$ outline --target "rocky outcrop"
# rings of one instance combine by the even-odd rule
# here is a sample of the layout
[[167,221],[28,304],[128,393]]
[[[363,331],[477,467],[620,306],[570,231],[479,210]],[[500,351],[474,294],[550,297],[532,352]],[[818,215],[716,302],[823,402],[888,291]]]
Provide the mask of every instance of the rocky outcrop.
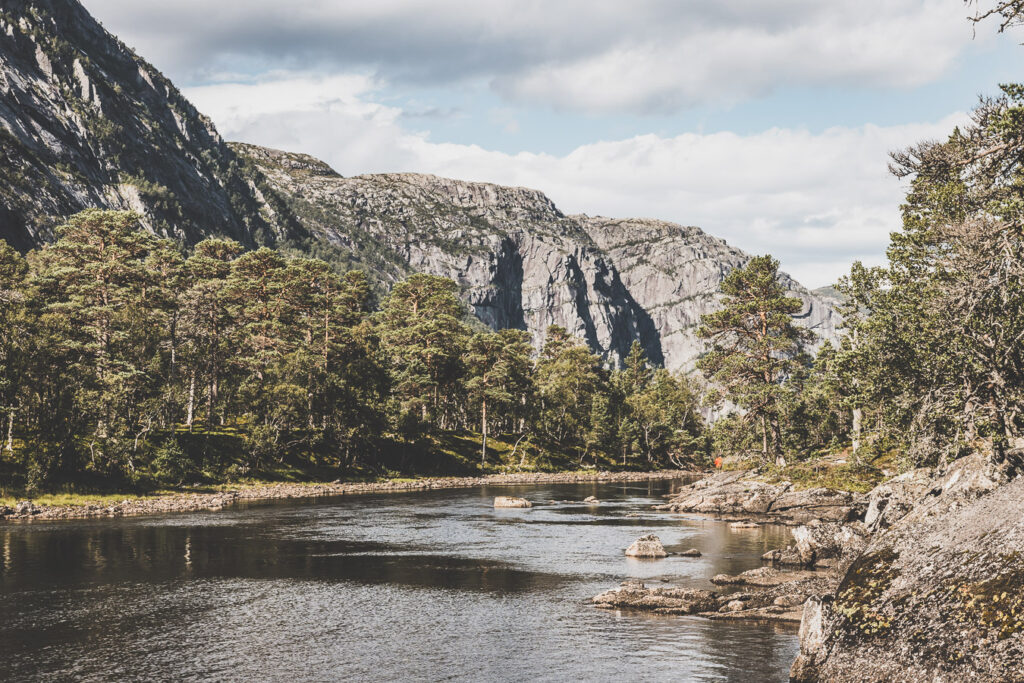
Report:
[[524,498],[505,496],[498,496],[494,498],[493,507],[496,508],[528,508],[532,507],[532,503]]
[[[718,309],[720,305],[719,285],[730,270],[746,264],[751,256],[721,240],[708,235],[698,228],[645,218],[620,219],[581,215],[575,216],[600,249],[604,251],[617,268],[620,279],[637,304],[645,310],[658,332],[662,351],[667,367],[691,370],[706,344],[695,335],[702,316]],[[838,322],[833,304],[812,293],[785,274],[780,274],[780,282],[790,295],[802,299],[803,307],[795,317],[798,323],[815,332],[819,339],[833,339]]]
[[[1024,453],[1017,449],[998,459],[980,452],[961,459],[934,474],[926,486],[920,485],[920,472],[873,494],[873,500],[895,500],[871,520],[881,529],[845,573],[836,591],[808,602],[801,627],[801,651],[791,671],[792,681],[863,681],[924,680],[938,682],[967,680],[1024,681],[1024,476]],[[898,501],[912,487],[922,492],[912,506]],[[895,512],[909,508],[900,518]]]
[[783,571],[770,567],[761,567],[746,571],[738,575],[719,574],[712,577],[711,582],[717,585],[736,585],[760,587],[770,587],[808,578],[815,576],[813,572],[799,571]]
[[236,156],[219,135],[210,120],[198,113],[167,79],[108,32],[75,0],[6,0],[0,10],[0,237],[23,251],[52,237],[52,227],[67,216],[89,207],[136,210],[143,215],[143,224],[154,233],[191,243],[211,234],[228,235],[248,245],[274,240],[274,227],[261,216],[259,192],[241,172]]
[[593,604],[602,608],[632,609],[650,611],[661,614],[693,614],[717,609],[716,594],[710,591],[670,587],[647,588],[644,583],[634,580],[624,581],[619,587],[600,594],[592,599]]
[[[513,327],[528,330],[538,346],[548,325],[561,325],[610,359],[623,359],[633,341],[639,341],[651,360],[674,370],[691,368],[704,346],[693,334],[701,315],[720,306],[719,285],[729,271],[746,263],[750,256],[697,229],[658,221],[563,215],[549,198],[535,190],[406,173],[342,177],[314,158],[238,143],[234,149],[251,163],[299,221],[304,232],[327,244],[353,265],[369,269],[385,286],[412,270],[448,277],[460,283],[467,302],[478,318],[493,328]],[[785,275],[779,275],[783,286],[806,303],[797,320],[824,338],[833,338],[838,319],[830,306]]]
[[649,534],[639,538],[630,545],[625,551],[625,555],[629,557],[644,558],[665,558],[667,554],[659,537],[653,534]]
[[862,516],[867,504],[865,496],[849,492],[823,488],[798,490],[790,482],[770,483],[756,479],[746,471],[730,471],[717,473],[681,489],[669,503],[657,507],[675,512],[695,512],[769,519],[794,523],[817,521],[847,522]]
[[[654,220],[566,216],[540,191],[403,173],[343,177],[316,158],[242,144],[226,145],[213,126],[159,72],[104,30],[76,0],[9,0],[0,9],[0,231],[0,236],[23,252],[53,238],[53,226],[86,207],[139,211],[144,228],[188,245],[210,235],[229,236],[250,247],[266,243],[321,257],[341,267],[367,270],[383,291],[411,272],[425,272],[457,280],[472,312],[489,327],[527,329],[538,347],[549,325],[561,325],[611,361],[623,359],[634,341],[639,341],[651,361],[674,370],[690,370],[705,345],[694,336],[700,316],[720,306],[719,285],[729,271],[748,262],[750,256],[697,229]],[[830,304],[781,273],[779,282],[805,303],[796,320],[824,339],[833,338],[839,321]]]

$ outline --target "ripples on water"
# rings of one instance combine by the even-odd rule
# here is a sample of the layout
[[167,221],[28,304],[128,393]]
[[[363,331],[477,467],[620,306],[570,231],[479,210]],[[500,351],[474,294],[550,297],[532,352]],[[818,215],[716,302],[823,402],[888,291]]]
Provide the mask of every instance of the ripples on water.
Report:
[[[563,680],[784,681],[798,646],[793,628],[608,611],[592,608],[586,600],[627,577],[707,589],[715,573],[734,573],[760,566],[759,555],[788,541],[788,529],[768,526],[757,530],[731,530],[722,522],[651,512],[672,484],[668,482],[497,487],[361,496],[244,506],[222,512],[151,518],[0,525],[0,680],[76,679],[89,680]],[[627,559],[622,552],[638,535],[654,531],[672,552],[697,547],[703,558]],[[563,501],[526,510],[494,510],[491,505],[494,495],[523,495],[536,503]],[[604,501],[597,507],[577,502],[591,494]]]

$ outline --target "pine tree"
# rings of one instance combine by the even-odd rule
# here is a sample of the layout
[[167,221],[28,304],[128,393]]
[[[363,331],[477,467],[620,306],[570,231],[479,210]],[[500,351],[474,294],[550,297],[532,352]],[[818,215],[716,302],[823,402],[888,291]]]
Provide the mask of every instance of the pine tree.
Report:
[[786,462],[781,452],[780,403],[783,392],[781,382],[798,366],[798,357],[809,333],[793,324],[793,316],[803,307],[800,299],[787,296],[777,279],[779,262],[769,256],[754,257],[746,266],[731,271],[720,286],[724,296],[722,309],[704,316],[697,334],[711,342],[711,350],[698,361],[699,369],[724,388],[727,397],[746,411],[746,420],[759,424],[764,459],[773,453],[779,466]]

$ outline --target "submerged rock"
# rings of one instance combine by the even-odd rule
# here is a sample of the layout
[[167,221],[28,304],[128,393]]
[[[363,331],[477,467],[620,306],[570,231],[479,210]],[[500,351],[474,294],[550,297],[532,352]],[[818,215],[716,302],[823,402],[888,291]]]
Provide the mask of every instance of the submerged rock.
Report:
[[717,607],[714,592],[702,590],[668,587],[647,588],[642,582],[631,580],[622,583],[619,587],[600,594],[591,600],[596,606],[606,608],[625,608],[646,610],[664,614],[690,614],[715,610]]
[[696,548],[691,548],[691,549],[678,553],[679,556],[686,557],[701,557],[702,553]]
[[601,501],[594,496],[589,496],[583,500],[584,503],[595,504],[599,504],[600,502]]
[[625,553],[626,556],[644,558],[662,558],[668,556],[659,537],[653,534],[649,534],[641,537],[628,547]]
[[496,508],[529,508],[533,506],[528,500],[519,497],[503,496],[496,496],[493,505]]

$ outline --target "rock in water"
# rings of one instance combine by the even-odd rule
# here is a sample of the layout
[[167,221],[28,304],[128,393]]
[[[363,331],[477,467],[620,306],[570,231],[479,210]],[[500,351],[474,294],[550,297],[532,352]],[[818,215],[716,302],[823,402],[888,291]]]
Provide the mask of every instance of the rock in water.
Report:
[[756,479],[751,473],[742,471],[727,471],[716,473],[683,488],[666,504],[657,508],[680,512],[712,513],[721,515],[764,516],[805,523],[820,520],[825,521],[844,522],[861,517],[867,505],[866,495],[820,488],[795,491],[791,482],[769,483]]
[[651,558],[662,558],[668,556],[659,537],[653,534],[649,534],[638,539],[625,551],[625,555],[630,557]]
[[497,496],[494,500],[494,508],[529,508],[533,506],[529,501],[523,498],[506,496]]
[[584,503],[595,504],[599,504],[600,502],[601,501],[594,496],[589,496],[583,500]]
[[696,548],[692,548],[677,554],[680,556],[685,557],[701,557],[702,553]]
[[709,611],[716,609],[715,593],[709,591],[669,587],[647,588],[642,582],[631,580],[622,583],[620,587],[605,592],[593,598],[593,602],[597,607],[612,608],[626,608],[646,610],[664,614],[690,614]]

